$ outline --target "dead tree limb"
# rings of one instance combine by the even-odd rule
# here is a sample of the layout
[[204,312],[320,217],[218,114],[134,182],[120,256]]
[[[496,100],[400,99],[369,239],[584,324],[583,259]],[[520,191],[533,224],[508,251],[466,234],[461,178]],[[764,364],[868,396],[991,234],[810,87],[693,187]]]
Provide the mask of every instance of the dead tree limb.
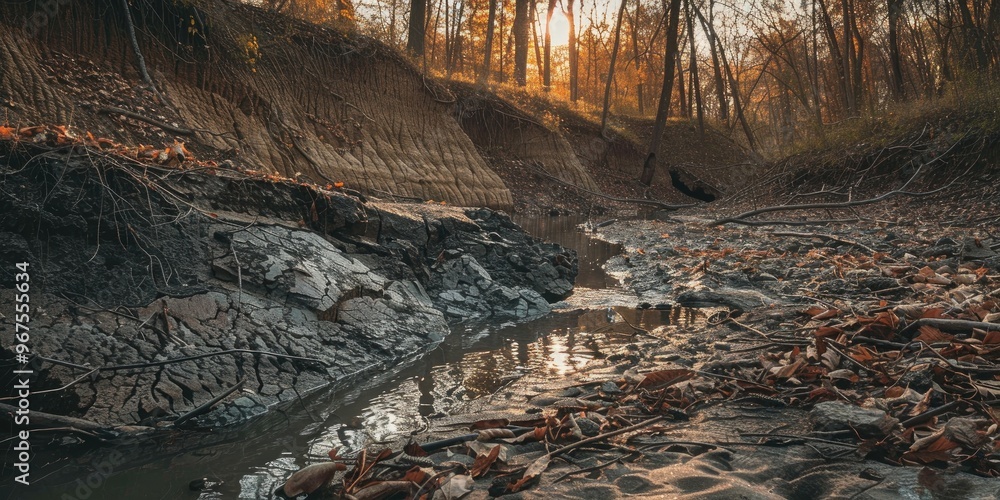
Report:
[[[65,427],[101,434],[105,434],[110,430],[109,428],[88,420],[73,417],[51,414],[33,410],[31,412],[31,425],[37,427],[50,427],[54,426]],[[8,414],[13,420],[13,415],[17,414],[17,407],[0,403],[0,414]]]
[[910,192],[905,189],[918,177],[929,163],[921,165],[907,181],[900,187],[872,198],[840,202],[834,202],[771,206],[745,212],[735,216],[720,219],[707,223],[710,227],[729,223],[747,225],[760,225],[768,223],[764,221],[746,221],[747,218],[767,213],[801,210],[832,209],[838,209],[849,208],[877,203],[898,195],[903,195],[915,197],[920,197],[932,195],[950,188],[960,176],[945,185],[933,190],[918,192]]
[[638,204],[653,206],[665,210],[677,210],[683,208],[695,207],[697,204],[693,203],[689,204],[670,204],[654,200],[615,197],[602,193],[590,190],[563,180],[544,172],[539,166],[531,165],[536,174],[546,177],[558,183],[586,193],[616,202]]
[[144,59],[139,46],[131,16],[131,12],[128,4],[128,0],[120,0],[123,10],[123,17],[131,41],[132,47],[137,59],[138,69],[143,80],[156,95],[160,98],[161,102],[166,103],[164,96],[159,92],[154,83],[147,70]]
[[820,238],[826,240],[834,241],[858,247],[870,253],[874,254],[875,250],[867,246],[856,241],[828,234],[820,233],[808,233],[788,231],[775,231],[770,233],[774,236],[785,236],[809,238]]
[[194,134],[195,130],[177,127],[155,119],[140,114],[132,111],[121,108],[108,106],[99,108],[97,111],[102,114],[117,114],[138,120],[155,126],[172,133],[184,136],[189,136]]
[[932,326],[944,331],[961,332],[967,332],[973,329],[979,329],[989,331],[1000,331],[1000,324],[966,320],[942,318],[921,318],[912,322],[899,332],[900,336],[907,337],[913,332],[924,326]]
[[246,379],[244,377],[233,386],[222,393],[203,404],[182,415],[176,419],[172,423],[174,427],[179,427],[189,420],[193,418],[208,412],[211,408],[224,399],[241,388],[244,384]]

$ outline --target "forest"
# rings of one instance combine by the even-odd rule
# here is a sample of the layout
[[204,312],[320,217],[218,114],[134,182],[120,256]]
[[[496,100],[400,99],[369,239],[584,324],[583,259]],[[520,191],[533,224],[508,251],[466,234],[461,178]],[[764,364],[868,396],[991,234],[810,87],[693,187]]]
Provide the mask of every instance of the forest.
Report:
[[594,0],[360,0],[263,0],[266,7],[321,22],[351,26],[407,53],[427,72],[447,78],[497,85],[550,96],[607,121],[607,114],[689,119],[727,129],[747,147],[763,153],[785,153],[792,144],[821,139],[829,125],[861,117],[891,113],[911,104],[992,91],[1000,57],[1000,2],[993,0],[752,0],[732,2],[713,0],[628,1]]

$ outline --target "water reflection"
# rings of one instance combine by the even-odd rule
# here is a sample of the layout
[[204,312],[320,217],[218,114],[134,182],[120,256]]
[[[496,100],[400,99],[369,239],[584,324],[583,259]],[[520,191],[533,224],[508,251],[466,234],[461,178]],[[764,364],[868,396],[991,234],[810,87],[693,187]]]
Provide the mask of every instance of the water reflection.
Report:
[[314,451],[321,455],[332,446],[352,451],[402,437],[425,426],[425,417],[451,414],[469,402],[494,394],[504,386],[526,374],[542,377],[560,377],[577,373],[589,362],[603,358],[619,347],[642,339],[638,329],[651,330],[666,325],[676,328],[694,327],[704,322],[704,315],[694,310],[679,308],[664,310],[637,310],[626,307],[555,314],[529,323],[503,328],[486,336],[480,336],[478,342],[470,346],[465,343],[471,333],[460,326],[429,358],[422,373],[406,373],[388,384],[384,392],[366,401],[363,397],[358,399],[359,403],[341,408],[338,413],[342,415],[356,412],[360,420],[357,426],[338,424],[329,428],[315,441],[322,449]]
[[580,216],[550,217],[514,218],[515,222],[531,235],[576,250],[578,254],[579,270],[575,285],[582,288],[601,289],[618,286],[618,281],[605,273],[602,266],[610,258],[621,253],[621,246],[592,238],[585,233],[577,229],[578,225],[588,222],[588,218]]

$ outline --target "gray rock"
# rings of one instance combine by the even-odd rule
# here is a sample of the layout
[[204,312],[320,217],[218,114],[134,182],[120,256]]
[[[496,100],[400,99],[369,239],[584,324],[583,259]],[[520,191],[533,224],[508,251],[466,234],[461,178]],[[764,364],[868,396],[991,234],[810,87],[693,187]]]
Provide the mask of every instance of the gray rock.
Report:
[[862,435],[871,437],[884,436],[894,428],[899,422],[896,418],[891,417],[884,411],[859,407],[839,401],[831,401],[816,404],[810,414],[815,429],[823,431],[854,430]]
[[989,245],[975,239],[965,239],[962,246],[961,257],[964,259],[985,259],[997,256],[997,252],[991,249]]

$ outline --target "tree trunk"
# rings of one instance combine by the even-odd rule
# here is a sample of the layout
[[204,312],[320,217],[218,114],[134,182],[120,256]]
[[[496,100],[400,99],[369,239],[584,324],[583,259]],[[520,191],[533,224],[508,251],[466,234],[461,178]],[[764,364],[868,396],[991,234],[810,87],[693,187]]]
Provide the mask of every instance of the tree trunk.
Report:
[[851,106],[849,97],[850,89],[849,75],[845,70],[848,66],[844,60],[846,57],[846,44],[850,42],[845,42],[845,53],[841,53],[835,30],[824,0],[817,0],[819,4],[830,53],[832,57],[842,91],[843,103],[845,110],[849,112]]
[[674,74],[674,67],[678,45],[678,37],[680,0],[670,0],[669,9],[665,14],[669,17],[666,34],[666,50],[664,58],[664,79],[647,156],[645,160],[639,182],[646,186],[651,186],[656,166],[656,156],[665,128],[672,90]]
[[[719,119],[725,123],[729,123],[729,108],[728,101],[725,94],[725,85],[721,67],[715,42],[706,27],[705,31],[708,36],[709,40],[711,56],[713,63],[713,69],[716,91],[716,96],[719,102]],[[712,12],[710,10],[709,15],[709,22],[712,23]],[[710,9],[712,4],[710,2]]]
[[544,39],[543,68],[543,88],[547,93],[551,87],[551,21],[557,4],[557,0],[548,0]]
[[522,87],[526,85],[526,71],[528,55],[528,46],[529,0],[515,0],[515,15],[513,23],[514,57],[514,78],[517,85]]
[[966,43],[974,52],[975,58],[973,61],[971,55],[967,57],[974,65],[975,69],[984,69],[987,65],[987,58],[981,34],[973,19],[968,3],[964,0],[959,0],[955,3],[958,5],[962,19],[964,35],[966,39]]
[[709,35],[709,39],[717,44],[718,53],[728,81],[733,99],[734,109],[737,118],[740,123],[747,138],[750,149],[756,151],[756,143],[751,129],[744,115],[738,84],[727,61],[724,48],[719,41],[713,25],[703,16],[697,6],[693,6],[695,11],[705,30]]
[[609,68],[605,88],[601,126],[602,135],[606,135],[607,121],[610,105],[611,90],[613,83],[615,66],[618,53],[619,52],[621,27],[624,15],[627,5],[627,0],[622,0],[619,9],[616,23]]
[[579,75],[579,54],[575,20],[574,3],[575,0],[566,0],[567,9],[565,14],[567,18],[569,26],[569,37],[568,41],[569,61],[569,78],[570,98],[572,102],[576,102],[579,97],[578,85]]
[[408,27],[408,31],[407,50],[412,54],[418,56],[422,56],[425,50],[426,10],[426,4],[427,0],[411,0],[410,15]]
[[842,0],[843,34],[844,48],[843,71],[846,77],[846,84],[845,91],[847,110],[848,116],[856,116],[857,112],[857,97],[854,93],[853,65],[856,58],[854,48],[852,28],[852,21],[853,15],[851,7],[850,0]]
[[[675,65],[677,69],[678,96],[679,112],[679,116],[683,117],[690,118],[690,114],[688,112],[687,98],[685,90],[684,75],[683,66],[680,48],[676,54],[676,61]],[[669,115],[669,109],[668,111],[668,117]]]
[[481,84],[487,83],[489,79],[491,71],[492,48],[494,35],[494,27],[496,16],[497,4],[497,0],[489,0],[489,10],[486,35],[484,45],[484,58],[481,72],[477,80]]
[[891,87],[893,95],[897,100],[902,100],[905,92],[899,47],[898,36],[898,26],[901,13],[903,0],[887,0],[888,16],[888,38],[890,59],[892,75]]
[[539,80],[542,80],[543,76],[543,68],[541,50],[541,45],[539,39],[538,31],[540,23],[537,18],[537,0],[533,0],[529,7],[530,17],[530,21],[532,28],[532,35],[535,58],[535,64]]
[[690,48],[690,66],[689,70],[692,77],[692,93],[694,97],[699,130],[700,134],[705,135],[703,108],[700,85],[697,62],[697,58],[692,15],[690,5],[690,0],[685,0],[686,9],[685,14],[689,36]]
[[637,80],[636,84],[637,108],[639,116],[645,116],[644,95],[644,86],[638,42],[639,34],[638,18],[640,14],[641,6],[640,2],[636,7],[634,15],[630,17],[630,30],[636,76]]

